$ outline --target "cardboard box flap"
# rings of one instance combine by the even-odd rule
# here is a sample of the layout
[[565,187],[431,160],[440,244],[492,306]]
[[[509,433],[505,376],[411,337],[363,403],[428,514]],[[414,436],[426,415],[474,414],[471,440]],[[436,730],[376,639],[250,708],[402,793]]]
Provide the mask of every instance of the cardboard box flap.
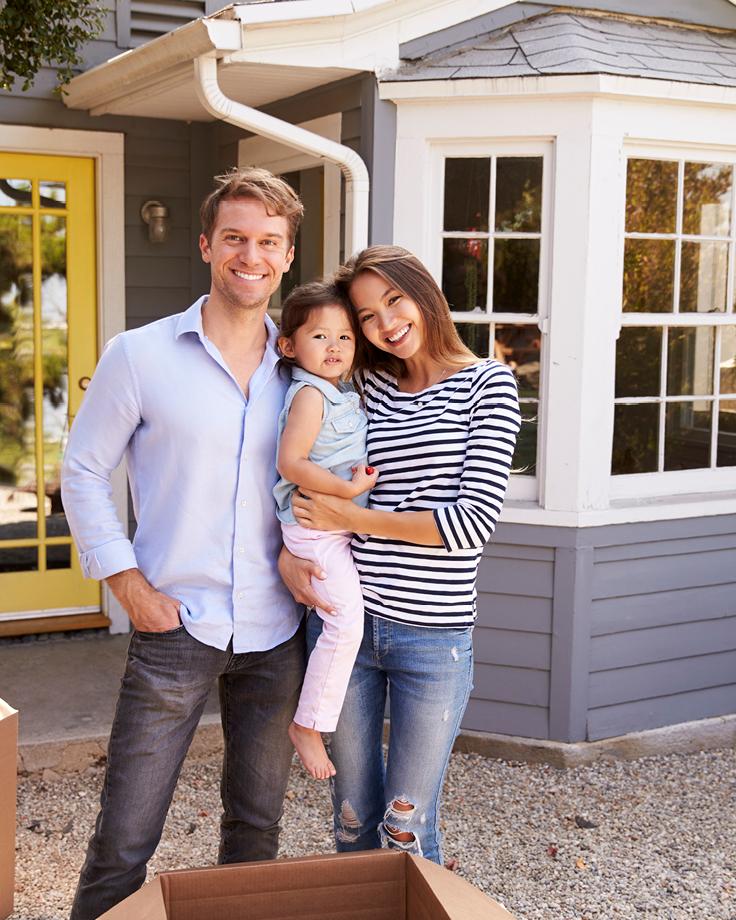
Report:
[[167,920],[168,916],[167,909],[161,883],[161,877],[158,877],[100,916],[100,920],[140,920]]
[[407,855],[409,862],[406,875],[407,916],[415,920],[514,920],[511,914],[500,905],[463,879],[427,859]]
[[335,917],[352,918],[369,917],[376,920],[404,920],[404,861],[380,853],[378,858],[365,858],[368,854],[334,855],[285,859],[189,871],[177,871],[161,876],[169,920],[199,920],[203,917],[216,915],[221,920],[287,920],[292,917],[311,918]]
[[0,720],[3,720],[17,714],[17,711],[8,704],[7,702],[0,698]]
[[14,899],[16,798],[18,717],[16,710],[0,698],[0,918],[4,918],[12,914]]

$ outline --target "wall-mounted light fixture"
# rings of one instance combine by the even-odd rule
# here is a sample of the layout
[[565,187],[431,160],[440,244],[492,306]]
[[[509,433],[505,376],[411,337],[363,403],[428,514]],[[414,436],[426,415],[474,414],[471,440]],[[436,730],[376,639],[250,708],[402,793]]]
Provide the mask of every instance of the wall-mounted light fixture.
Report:
[[165,242],[168,236],[169,220],[169,210],[164,204],[156,200],[148,200],[141,206],[141,218],[148,226],[148,237],[150,242],[157,243],[161,243]]

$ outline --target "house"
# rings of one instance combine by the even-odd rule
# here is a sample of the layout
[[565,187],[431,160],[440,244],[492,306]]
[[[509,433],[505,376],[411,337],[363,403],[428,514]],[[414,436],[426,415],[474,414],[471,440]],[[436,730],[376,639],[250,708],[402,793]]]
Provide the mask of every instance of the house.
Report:
[[[197,208],[214,174],[237,164],[259,164],[289,176],[308,209],[290,284],[327,272],[364,241],[400,243],[418,254],[442,284],[462,336],[479,355],[494,354],[517,371],[525,420],[504,517],[480,567],[475,686],[463,729],[568,744],[696,721],[692,732],[736,711],[736,33],[736,6],[727,0],[590,0],[563,4],[477,0],[274,0],[211,9],[210,2],[118,2],[105,33],[88,48],[89,68],[72,81],[63,102],[50,96],[51,75],[43,73],[30,93],[0,93],[0,314],[3,440],[0,444],[0,634],[100,626],[125,631],[127,622],[112,600],[80,575],[57,495],[59,450],[103,342],[120,330],[180,311],[208,287],[197,248]],[[163,242],[140,215],[150,202],[167,212]],[[124,481],[115,486],[121,514],[126,514]]]

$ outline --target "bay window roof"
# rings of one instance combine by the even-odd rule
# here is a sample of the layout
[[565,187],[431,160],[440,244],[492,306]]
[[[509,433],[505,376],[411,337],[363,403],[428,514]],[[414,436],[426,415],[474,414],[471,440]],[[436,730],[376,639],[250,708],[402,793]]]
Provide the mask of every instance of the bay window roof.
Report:
[[407,61],[394,71],[380,76],[383,82],[442,80],[524,76],[590,74],[609,74],[715,85],[736,86],[736,31],[687,27],[633,17],[610,16],[587,11],[582,13],[562,12],[545,13],[480,35],[462,43],[439,49],[415,61]]

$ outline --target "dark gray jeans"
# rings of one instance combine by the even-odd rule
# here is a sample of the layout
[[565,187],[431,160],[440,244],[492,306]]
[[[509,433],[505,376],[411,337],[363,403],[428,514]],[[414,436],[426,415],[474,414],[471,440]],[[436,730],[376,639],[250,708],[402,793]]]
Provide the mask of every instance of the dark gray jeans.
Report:
[[269,651],[234,654],[231,649],[222,651],[198,642],[182,627],[163,633],[133,633],[109,743],[107,768],[101,799],[101,806],[73,904],[71,920],[93,920],[139,888],[146,878],[146,865],[158,844],[179,773],[213,682],[217,677],[225,744],[221,791],[223,807],[219,862],[226,863],[276,858],[283,803],[293,751],[287,730],[296,708],[305,666],[304,629],[303,623],[293,638]]

